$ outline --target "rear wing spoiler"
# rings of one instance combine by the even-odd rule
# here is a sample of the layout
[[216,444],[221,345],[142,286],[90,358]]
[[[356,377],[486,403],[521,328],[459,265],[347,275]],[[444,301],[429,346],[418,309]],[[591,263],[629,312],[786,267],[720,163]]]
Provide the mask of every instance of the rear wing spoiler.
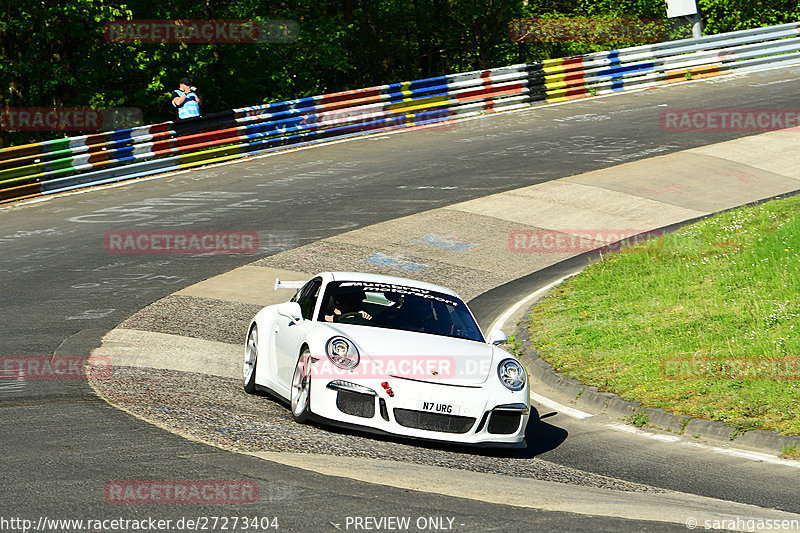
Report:
[[308,281],[281,281],[280,279],[276,278],[274,290],[283,289],[299,289],[303,287]]

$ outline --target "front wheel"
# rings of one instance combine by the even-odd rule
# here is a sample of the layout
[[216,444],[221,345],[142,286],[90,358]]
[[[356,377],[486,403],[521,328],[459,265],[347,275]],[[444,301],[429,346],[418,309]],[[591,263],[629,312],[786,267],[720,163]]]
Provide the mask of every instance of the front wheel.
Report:
[[253,325],[248,335],[245,350],[245,357],[243,367],[243,387],[245,392],[251,394],[255,393],[256,387],[255,380],[256,368],[258,353],[258,335],[257,326]]
[[292,379],[291,398],[291,411],[294,420],[299,423],[304,423],[310,418],[310,388],[311,384],[310,367],[310,352],[306,347],[299,356]]

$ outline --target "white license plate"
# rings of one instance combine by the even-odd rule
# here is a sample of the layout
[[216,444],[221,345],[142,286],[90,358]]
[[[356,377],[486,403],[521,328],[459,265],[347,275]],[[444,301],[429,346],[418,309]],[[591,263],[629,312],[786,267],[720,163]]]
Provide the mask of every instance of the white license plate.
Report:
[[460,405],[435,401],[419,400],[417,407],[421,411],[451,415],[458,415],[460,410]]

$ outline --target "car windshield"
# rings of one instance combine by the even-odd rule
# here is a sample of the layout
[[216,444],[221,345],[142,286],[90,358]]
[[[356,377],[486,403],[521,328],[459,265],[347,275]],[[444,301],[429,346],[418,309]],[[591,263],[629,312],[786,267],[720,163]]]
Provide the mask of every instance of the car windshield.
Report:
[[485,342],[480,331],[465,303],[456,297],[442,293],[410,286],[371,282],[349,281],[328,283],[323,299],[318,320],[426,333]]

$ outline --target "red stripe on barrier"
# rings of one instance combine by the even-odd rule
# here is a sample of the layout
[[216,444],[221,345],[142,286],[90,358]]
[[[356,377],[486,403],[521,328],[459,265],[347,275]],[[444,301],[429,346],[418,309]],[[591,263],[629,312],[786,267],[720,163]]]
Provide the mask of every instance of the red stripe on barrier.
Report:
[[0,202],[11,200],[18,200],[22,198],[41,195],[40,183],[32,183],[28,184],[4,189],[0,189]]
[[[481,73],[480,77],[483,81],[483,87],[486,88],[492,87],[491,70],[485,70]],[[484,110],[488,111],[492,111],[494,109],[494,105],[491,100],[487,100],[484,104]]]
[[89,164],[94,164],[101,161],[105,161],[109,159],[109,151],[100,151],[98,152],[91,153],[87,161]]
[[240,128],[234,127],[210,132],[206,132],[183,136],[175,140],[174,146],[181,147],[193,145],[199,142],[212,141],[219,139],[229,139],[233,133],[236,137],[240,137]]
[[165,139],[160,141],[154,142],[153,143],[150,149],[151,152],[156,153],[163,152],[163,150],[169,150],[173,145],[174,139]]
[[579,56],[575,56],[573,57],[564,59],[562,63],[566,70],[567,68],[571,69],[576,68],[583,68],[583,57]]
[[92,134],[87,136],[81,144],[84,145],[88,145],[105,144],[113,140],[111,133],[98,133],[96,134]]
[[360,89],[329,94],[321,97],[318,101],[320,105],[324,106],[331,103],[340,102],[344,100],[352,100],[352,97],[357,95],[363,98],[378,96],[380,96],[381,91],[381,87],[369,87],[371,88]]
[[149,130],[146,134],[154,135],[160,133],[169,132],[171,127],[173,123],[171,122],[167,122],[163,123],[156,124],[151,126]]
[[362,98],[331,102],[319,105],[314,108],[313,112],[317,113],[330,110],[352,107],[382,102],[383,100],[380,95],[370,95],[372,96]]
[[581,57],[575,57],[564,60],[563,66],[565,70],[570,70],[577,69],[576,71],[565,75],[564,80],[568,86],[574,86],[565,91],[564,97],[569,99],[581,97],[586,97],[586,93],[584,73],[583,58]]
[[18,161],[23,158],[37,156],[44,152],[40,143],[35,144],[21,145],[19,146],[11,147],[0,150],[0,167]]
[[152,155],[152,159],[155,159],[161,156],[174,155],[175,151],[175,149],[171,148],[164,148],[166,149],[154,150],[149,154],[147,155]]

